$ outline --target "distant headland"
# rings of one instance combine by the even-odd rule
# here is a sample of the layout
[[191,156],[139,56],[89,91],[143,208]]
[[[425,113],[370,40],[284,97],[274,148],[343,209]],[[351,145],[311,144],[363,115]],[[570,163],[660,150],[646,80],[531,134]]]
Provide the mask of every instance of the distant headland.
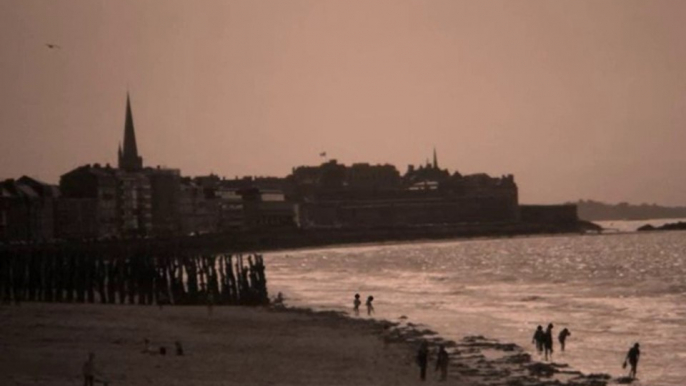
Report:
[[686,207],[670,207],[644,203],[639,205],[634,205],[624,202],[616,204],[611,204],[590,200],[580,200],[577,202],[567,204],[578,206],[578,218],[589,221],[635,220],[661,219],[680,218],[686,218]]

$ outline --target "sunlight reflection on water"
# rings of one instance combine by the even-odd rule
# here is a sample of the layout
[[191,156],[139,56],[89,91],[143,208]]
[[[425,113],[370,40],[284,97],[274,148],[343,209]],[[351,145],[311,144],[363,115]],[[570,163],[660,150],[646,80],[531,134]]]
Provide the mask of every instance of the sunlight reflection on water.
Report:
[[530,340],[536,325],[554,322],[556,333],[567,326],[572,332],[566,353],[556,352],[556,361],[566,362],[583,372],[606,372],[618,377],[622,373],[621,364],[626,351],[635,341],[641,342],[643,353],[638,375],[644,382],[655,385],[681,385],[686,378],[686,370],[682,365],[686,340],[686,233],[662,232],[588,236],[545,237],[374,245],[270,253],[265,256],[270,292],[283,291],[291,304],[330,309],[348,309],[352,307],[352,295],[358,291],[363,298],[372,293],[375,298],[376,317],[395,320],[402,315],[429,326],[448,338],[458,339],[466,334],[480,334],[516,343],[532,350]]

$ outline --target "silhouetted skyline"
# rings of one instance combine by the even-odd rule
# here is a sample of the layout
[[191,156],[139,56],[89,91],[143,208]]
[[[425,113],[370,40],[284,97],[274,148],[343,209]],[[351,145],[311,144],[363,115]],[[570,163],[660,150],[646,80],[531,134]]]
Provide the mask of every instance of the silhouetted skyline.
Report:
[[135,115],[138,153],[145,155],[145,164],[179,168],[187,175],[287,175],[293,166],[320,164],[322,151],[341,162],[393,163],[402,171],[410,164],[423,163],[436,146],[442,167],[462,173],[515,174],[523,203],[547,203],[589,198],[607,202],[686,204],[686,180],[680,171],[686,157],[681,148],[686,138],[686,48],[681,41],[686,32],[686,3],[679,1],[571,1],[565,2],[377,1],[372,3],[303,1],[236,2],[232,1],[135,1],[97,2],[81,0],[59,3],[44,1],[0,3],[0,131],[0,179],[29,175],[55,184],[61,173],[91,162],[117,164],[116,146],[122,139],[122,102],[128,90]]

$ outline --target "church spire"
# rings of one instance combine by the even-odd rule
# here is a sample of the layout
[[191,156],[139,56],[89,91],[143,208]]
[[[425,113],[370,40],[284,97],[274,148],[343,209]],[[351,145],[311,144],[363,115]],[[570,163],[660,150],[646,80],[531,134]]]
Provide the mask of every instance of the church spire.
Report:
[[433,167],[434,169],[438,169],[438,165],[436,149],[434,146],[433,153]]
[[123,152],[124,156],[131,155],[129,156],[137,157],[138,155],[135,133],[132,114],[129,96],[127,92],[126,118],[125,122],[124,143]]
[[142,169],[142,158],[138,154],[133,120],[129,94],[127,93],[126,115],[125,124],[123,148],[120,152],[119,163],[119,168],[130,171],[138,170]]

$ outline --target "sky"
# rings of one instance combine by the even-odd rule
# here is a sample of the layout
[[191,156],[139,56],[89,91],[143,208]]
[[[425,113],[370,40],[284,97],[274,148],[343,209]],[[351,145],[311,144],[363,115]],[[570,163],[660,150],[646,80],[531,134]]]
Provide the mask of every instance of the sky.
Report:
[[139,151],[146,165],[179,168],[184,175],[257,176],[286,176],[295,165],[315,165],[332,158],[347,164],[358,162],[395,164],[402,174],[409,164],[424,163],[436,147],[440,166],[462,173],[514,174],[522,203],[556,203],[586,199],[615,202],[686,205],[686,150],[686,1],[645,0],[542,1],[264,0],[258,1],[96,0],[66,1],[0,0],[0,179],[29,175],[55,184],[69,170],[87,163],[116,164],[117,145],[123,140],[126,94],[130,93]]

